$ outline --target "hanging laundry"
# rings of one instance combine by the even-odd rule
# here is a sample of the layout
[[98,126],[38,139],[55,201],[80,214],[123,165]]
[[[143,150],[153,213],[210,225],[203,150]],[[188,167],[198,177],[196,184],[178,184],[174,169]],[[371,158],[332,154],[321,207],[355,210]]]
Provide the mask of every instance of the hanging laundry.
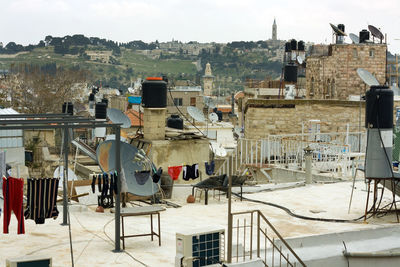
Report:
[[215,163],[213,159],[210,163],[206,162],[205,163],[205,170],[207,175],[212,175],[214,172],[215,167]]
[[[5,151],[0,151],[0,177],[6,177],[6,161],[5,155],[6,157]],[[3,203],[2,186],[2,179],[0,179],[0,214],[1,217],[2,209]]]
[[183,166],[183,179],[187,181],[189,181],[191,179],[195,179],[199,177],[198,164],[192,164],[194,165],[189,165]]
[[108,174],[105,173],[101,176],[103,176],[103,187],[101,192],[101,196],[103,197],[107,195],[108,195],[109,185],[109,183]]
[[110,178],[110,187],[109,194],[112,195],[113,195],[114,191],[114,183],[115,185],[114,180],[114,175],[111,173],[109,174]]
[[101,182],[102,178],[102,176],[100,173],[97,178],[98,180],[98,188],[99,192],[102,192]]
[[181,166],[171,166],[173,167],[168,167],[168,173],[170,176],[172,180],[178,180],[178,178],[181,172],[183,167]]
[[146,170],[142,171],[136,171],[134,175],[135,175],[136,181],[139,185],[144,185],[150,177],[150,172],[149,170]]
[[152,177],[153,179],[153,183],[158,183],[161,177],[163,171],[161,167],[154,173],[153,173]]
[[58,191],[59,178],[27,178],[27,208],[24,213],[26,219],[30,219],[34,220],[36,224],[44,224],[46,218],[51,218],[56,219],[59,213],[57,209],[57,205],[56,203],[57,199]]
[[92,192],[95,193],[95,188],[96,180],[97,176],[95,175],[93,175],[92,178],[91,189],[92,187]]
[[2,177],[3,185],[4,208],[3,223],[3,233],[6,234],[9,232],[9,225],[11,217],[11,211],[13,211],[18,221],[18,227],[17,234],[24,234],[25,232],[24,224],[23,207],[23,189],[24,181],[22,178],[18,178],[8,177],[9,178]]

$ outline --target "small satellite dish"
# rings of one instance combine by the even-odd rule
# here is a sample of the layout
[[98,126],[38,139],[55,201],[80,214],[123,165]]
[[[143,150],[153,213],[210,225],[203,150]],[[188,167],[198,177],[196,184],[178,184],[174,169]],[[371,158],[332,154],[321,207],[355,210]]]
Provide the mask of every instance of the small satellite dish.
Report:
[[123,124],[120,126],[123,128],[130,128],[131,126],[131,122],[128,116],[127,116],[121,111],[117,109],[113,108],[107,108],[107,117],[114,123],[119,123]]
[[377,80],[371,73],[364,69],[360,68],[358,68],[357,71],[357,73],[362,80],[369,86],[379,86],[379,82]]
[[297,57],[297,62],[301,65],[303,63],[303,59],[300,55],[298,56]]
[[345,33],[336,26],[334,24],[330,23],[330,25],[337,36],[347,36],[347,34]]
[[205,122],[206,119],[205,118],[203,112],[198,109],[197,108],[192,106],[188,106],[187,109],[188,114],[195,120],[201,122]]
[[[62,166],[60,166],[56,168],[53,174],[53,177],[56,178],[60,178],[62,181],[64,173],[64,167]],[[68,181],[77,180],[77,176],[76,175],[72,170],[68,168]]]
[[219,144],[215,142],[211,142],[211,146],[213,153],[217,156],[221,157],[225,157],[227,155],[227,151]]
[[384,36],[380,30],[372,25],[368,25],[368,28],[372,35],[377,38],[381,41],[384,39]]
[[213,98],[206,96],[203,97],[205,105],[212,109],[216,107],[216,104]]
[[217,122],[218,120],[218,115],[217,114],[213,112],[214,113],[210,113],[208,117],[209,117],[209,120],[213,123]]
[[350,33],[349,36],[353,43],[355,44],[359,44],[359,38],[356,34]]

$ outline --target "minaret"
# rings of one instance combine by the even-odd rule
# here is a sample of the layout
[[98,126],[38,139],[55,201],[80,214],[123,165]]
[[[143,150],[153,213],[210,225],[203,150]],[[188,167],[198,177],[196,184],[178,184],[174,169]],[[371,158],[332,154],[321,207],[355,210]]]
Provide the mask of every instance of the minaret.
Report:
[[212,95],[213,83],[214,77],[212,74],[211,67],[210,63],[207,63],[206,65],[205,72],[205,76],[204,74],[203,79],[204,95],[206,96],[210,96]]
[[274,20],[272,27],[272,40],[275,41],[277,40],[277,27],[275,17]]

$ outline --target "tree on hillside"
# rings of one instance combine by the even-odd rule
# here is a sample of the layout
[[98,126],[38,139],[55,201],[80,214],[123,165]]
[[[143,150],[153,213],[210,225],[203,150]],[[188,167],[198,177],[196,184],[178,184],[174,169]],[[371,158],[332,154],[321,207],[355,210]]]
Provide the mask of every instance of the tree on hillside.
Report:
[[49,72],[39,66],[25,65],[12,66],[12,73],[3,84],[11,98],[10,106],[25,113],[36,113],[59,112],[63,103],[68,101],[71,102],[78,102],[77,97],[80,94],[73,89],[75,84],[87,82],[87,72],[80,70],[57,68],[55,72]]

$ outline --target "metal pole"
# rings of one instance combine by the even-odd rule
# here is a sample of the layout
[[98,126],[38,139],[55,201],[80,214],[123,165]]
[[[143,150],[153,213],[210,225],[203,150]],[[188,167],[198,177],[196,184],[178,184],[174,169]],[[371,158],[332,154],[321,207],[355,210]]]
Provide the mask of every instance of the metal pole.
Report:
[[115,151],[115,161],[117,176],[117,191],[115,205],[115,248],[114,252],[119,252],[121,251],[120,246],[120,203],[121,181],[121,177],[120,179],[121,172],[120,151],[120,126],[118,125],[114,127],[113,127],[115,131],[115,139],[116,141],[115,146],[116,144]]
[[63,221],[62,225],[68,225],[67,218],[68,201],[67,196],[67,192],[68,188],[67,184],[68,178],[68,152],[69,154],[68,147],[68,127],[64,128],[64,142],[63,147],[64,157],[64,161],[63,188]]
[[232,222],[231,203],[231,196],[232,182],[232,178],[230,175],[228,178],[228,232],[227,245],[228,249],[227,256],[227,262],[230,263],[232,262]]

